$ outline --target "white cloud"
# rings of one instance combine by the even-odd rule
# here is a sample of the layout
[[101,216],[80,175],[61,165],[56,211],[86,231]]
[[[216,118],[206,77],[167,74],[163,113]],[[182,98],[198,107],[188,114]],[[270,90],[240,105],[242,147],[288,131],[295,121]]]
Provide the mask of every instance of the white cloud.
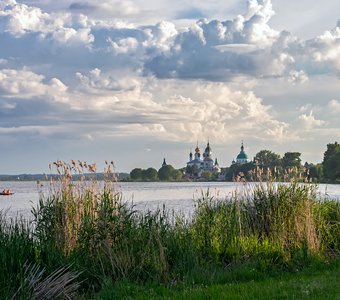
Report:
[[[104,72],[99,69],[94,69],[86,74],[78,72],[76,76],[79,81],[78,85],[70,89],[58,79],[45,80],[44,76],[25,69],[18,71],[5,69],[0,71],[1,93],[4,97],[19,98],[25,98],[29,101],[36,99],[46,99],[54,103],[67,104],[73,112],[72,116],[78,125],[75,129],[78,133],[84,131],[83,136],[99,136],[124,135],[128,133],[132,135],[141,135],[146,134],[158,139],[170,139],[174,141],[188,141],[195,142],[200,136],[209,137],[215,140],[217,144],[222,144],[230,140],[237,139],[241,136],[252,136],[258,139],[264,139],[280,142],[291,138],[288,133],[287,124],[274,118],[271,107],[263,104],[262,100],[253,93],[234,90],[223,83],[210,83],[201,81],[157,80],[153,78],[124,78],[116,79],[111,76],[110,72]],[[55,114],[71,123],[75,122],[66,115],[59,115],[64,110],[55,110]],[[96,120],[91,126],[90,131],[86,124],[92,120]],[[71,127],[67,124],[64,131],[70,133]],[[50,117],[44,116],[45,121]],[[34,125],[37,120],[32,120]],[[79,127],[86,126],[81,130]]]
[[90,28],[73,28],[74,25],[80,26],[81,24],[86,26],[86,17],[80,18],[75,18],[75,24],[73,24],[71,16],[68,14],[51,14],[44,12],[39,8],[17,3],[16,1],[11,1],[5,6],[4,6],[0,12],[0,29],[5,32],[7,32],[18,38],[31,33],[39,33],[39,38],[43,39],[48,38],[59,43],[82,43],[87,44],[92,42],[94,38],[90,33]]
[[288,125],[273,118],[270,106],[265,106],[260,99],[250,92],[246,93],[230,89],[226,84],[188,81],[184,82],[171,80],[155,81],[151,78],[135,78],[129,82],[123,78],[119,81],[113,80],[110,75],[102,72],[98,69],[94,69],[87,75],[77,73],[80,83],[69,97],[73,99],[72,104],[78,109],[95,109],[99,112],[102,111],[113,117],[117,116],[125,124],[118,127],[124,131],[146,132],[162,139],[169,138],[180,141],[195,141],[200,135],[209,136],[221,142],[242,135],[250,134],[261,139],[278,139],[277,135],[272,132],[277,129],[283,131],[279,138],[283,140],[289,138],[286,129]]
[[48,98],[58,101],[62,102],[67,101],[67,97],[64,95],[68,88],[61,81],[56,78],[52,78],[49,82],[45,83],[45,76],[37,74],[25,68],[21,70],[7,69],[0,69],[0,95],[6,98],[15,98],[28,99],[36,97],[48,96]]
[[111,43],[112,47],[112,48],[115,54],[124,54],[136,52],[134,51],[138,48],[138,43],[137,39],[130,37],[126,38],[124,38],[117,41],[118,42],[113,42],[109,37],[108,41]]
[[294,85],[297,84],[302,84],[308,81],[308,77],[304,71],[302,70],[299,71],[293,70],[289,72],[288,77],[288,81]]
[[322,126],[327,125],[327,122],[323,120],[318,119],[317,120],[313,114],[313,111],[310,111],[309,115],[305,114],[300,115],[299,118],[300,124],[303,128],[304,129],[309,131],[314,129],[314,128]]
[[328,108],[330,109],[331,113],[340,113],[340,101],[334,99],[332,100],[328,103]]
[[329,63],[329,67],[333,68],[338,71],[340,70],[340,20],[337,26],[333,30],[324,32],[326,33],[313,39],[308,40],[306,43],[306,50],[316,62],[321,62],[319,63],[325,62]]
[[151,26],[144,29],[144,33],[145,32],[147,37],[145,41],[143,43],[144,46],[148,48],[153,48],[157,49],[162,52],[170,50],[176,37],[178,33],[173,23],[162,21],[155,26]]
[[56,42],[61,44],[65,44],[67,46],[81,44],[88,44],[94,41],[94,36],[89,32],[91,32],[90,28],[80,28],[76,30],[72,28],[63,28],[63,27],[54,31],[50,34],[45,35],[41,35],[45,38],[48,38]]
[[[178,29],[172,22],[162,21],[154,25],[136,27],[131,23],[114,19],[96,20],[91,17],[72,12],[94,9],[121,9],[115,1],[106,1],[99,4],[94,1],[74,2],[70,13],[60,12],[46,12],[39,8],[12,1],[0,11],[0,28],[14,37],[11,42],[27,65],[38,59],[36,53],[41,51],[45,59],[64,63],[70,61],[90,60],[93,67],[101,67],[105,64],[109,68],[130,68],[134,71],[141,70],[146,74],[162,78],[197,78],[222,81],[230,80],[241,75],[252,76],[256,78],[281,77],[285,76],[293,84],[306,82],[310,72],[316,72],[310,66],[315,62],[320,64],[318,72],[328,72],[323,66],[339,70],[340,44],[340,31],[339,26],[318,37],[305,42],[300,41],[289,33],[284,31],[280,32],[270,27],[269,22],[274,14],[271,0],[262,1],[250,0],[246,12],[230,20],[223,21],[202,19],[185,28]],[[20,39],[30,40],[27,51],[21,50]],[[122,4],[126,9],[126,14],[133,13],[133,9],[129,10],[134,4],[128,1]],[[8,54],[2,58],[9,60]],[[117,59],[112,59],[112,54],[116,55]],[[60,67],[57,62],[55,68]]]
[[[243,15],[237,13],[246,2],[229,1],[225,3],[194,1],[186,2],[175,0],[171,3],[163,1],[118,1],[114,0],[96,1],[92,0],[76,1],[67,0],[53,1],[0,1],[0,43],[6,47],[0,47],[0,128],[13,128],[13,133],[25,133],[42,135],[44,127],[47,133],[64,139],[76,136],[85,142],[95,139],[97,144],[106,137],[145,137],[185,143],[205,139],[209,136],[215,144],[224,145],[243,137],[276,145],[300,141],[307,135],[314,139],[332,137],[339,128],[339,122],[336,115],[339,111],[338,82],[333,75],[340,71],[339,26],[305,42],[286,31],[280,31],[272,26],[274,13],[271,0],[250,0]],[[208,18],[192,22],[194,15],[180,25],[173,18],[190,7],[192,13]],[[155,15],[156,7],[172,7]],[[226,12],[218,8],[231,6],[236,10]],[[165,22],[164,15],[173,17]],[[152,22],[146,23],[152,14]],[[223,16],[218,20],[213,18]]]
[[0,11],[0,16],[7,21],[2,29],[6,32],[9,32],[17,37],[21,36],[27,32],[34,31],[38,31],[45,30],[44,25],[48,25],[44,22],[48,21],[49,17],[48,13],[43,13],[39,8],[33,7],[28,6],[23,4],[19,4],[14,1],[10,1],[5,7],[3,7],[1,13]]
[[0,72],[0,90],[2,95],[9,97],[13,96],[17,96],[26,98],[30,98],[34,96],[43,94],[45,90],[45,87],[42,82],[44,76],[36,74],[28,70],[21,70],[19,71],[11,69],[2,69]]

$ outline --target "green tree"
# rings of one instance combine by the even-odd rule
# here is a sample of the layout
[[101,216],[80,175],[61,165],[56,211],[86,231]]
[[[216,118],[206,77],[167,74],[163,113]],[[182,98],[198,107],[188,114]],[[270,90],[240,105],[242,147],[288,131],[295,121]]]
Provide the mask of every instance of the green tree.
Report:
[[133,169],[130,173],[130,178],[135,181],[138,180],[142,180],[142,169],[140,168],[137,168]]
[[308,164],[309,171],[309,175],[312,180],[315,181],[320,181],[323,177],[323,167],[321,163],[317,164]]
[[196,176],[197,170],[197,169],[196,165],[191,165],[193,166],[187,166],[186,169],[186,173],[192,176]]
[[176,181],[180,181],[182,178],[183,174],[180,170],[174,169],[172,173],[172,179],[170,180]]
[[243,178],[249,181],[251,178],[249,174],[249,171],[253,170],[255,167],[253,163],[248,163],[244,164],[232,164],[226,171],[226,180],[228,181],[232,181],[236,178],[235,177],[241,174],[243,174]]
[[201,177],[206,180],[211,180],[213,176],[213,175],[210,171],[206,170],[201,173]]
[[262,150],[256,154],[255,158],[260,166],[269,167],[280,166],[281,164],[281,159],[280,155],[269,150]]
[[282,160],[282,164],[284,168],[295,167],[297,167],[299,170],[301,167],[301,157],[300,159],[301,153],[297,152],[286,152],[283,157]]
[[172,180],[172,174],[175,169],[170,165],[164,165],[166,166],[162,166],[158,171],[158,175],[159,179],[163,181],[167,181]]
[[340,180],[340,145],[336,142],[333,144],[329,144],[327,145],[327,149],[324,154],[324,158],[322,163],[323,167],[323,170],[325,179],[331,180],[333,181]]
[[143,170],[143,179],[147,181],[157,181],[158,179],[158,174],[157,170],[151,167],[146,170]]
[[158,176],[159,180],[166,181],[178,181],[182,179],[182,172],[178,170],[177,170],[170,165],[168,165],[161,167],[158,171]]

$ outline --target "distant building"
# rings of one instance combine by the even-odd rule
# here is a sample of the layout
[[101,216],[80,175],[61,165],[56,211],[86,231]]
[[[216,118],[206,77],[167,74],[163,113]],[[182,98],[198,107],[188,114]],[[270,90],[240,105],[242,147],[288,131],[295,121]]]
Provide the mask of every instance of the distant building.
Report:
[[165,158],[163,160],[162,167],[167,166],[167,164]]
[[192,172],[194,176],[200,177],[203,171],[209,171],[214,174],[218,174],[222,171],[221,170],[218,163],[217,158],[213,159],[212,156],[212,149],[211,149],[209,141],[208,142],[204,152],[203,153],[203,158],[201,157],[200,150],[197,143],[194,156],[193,155],[191,151],[190,150],[189,156],[189,160],[187,163],[187,168],[191,168],[193,170]]
[[233,159],[232,164],[245,164],[250,162],[251,160],[249,159],[247,154],[245,153],[244,149],[243,140],[241,146],[241,150],[240,152],[237,156],[236,161],[234,160]]

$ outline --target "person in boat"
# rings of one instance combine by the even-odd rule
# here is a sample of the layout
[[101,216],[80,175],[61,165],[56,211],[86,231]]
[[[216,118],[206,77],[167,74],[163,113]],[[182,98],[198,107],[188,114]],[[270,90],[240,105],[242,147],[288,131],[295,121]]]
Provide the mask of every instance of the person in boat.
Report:
[[5,189],[1,192],[4,194],[8,194],[8,195],[12,193],[10,190],[11,189]]

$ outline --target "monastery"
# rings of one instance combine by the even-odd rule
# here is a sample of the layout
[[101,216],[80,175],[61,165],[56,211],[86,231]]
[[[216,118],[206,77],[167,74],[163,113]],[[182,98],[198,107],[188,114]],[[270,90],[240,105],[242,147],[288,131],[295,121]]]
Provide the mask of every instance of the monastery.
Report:
[[[190,150],[189,156],[189,160],[187,163],[187,169],[191,169],[194,176],[199,177],[201,176],[202,172],[207,171],[211,172],[211,173],[219,176],[221,173],[221,169],[218,163],[217,158],[213,159],[212,151],[209,140],[202,156],[197,142],[194,155]],[[242,164],[249,163],[250,161],[247,154],[245,153],[244,148],[243,141],[242,141],[240,153],[237,155],[236,160],[232,160],[232,164]]]

